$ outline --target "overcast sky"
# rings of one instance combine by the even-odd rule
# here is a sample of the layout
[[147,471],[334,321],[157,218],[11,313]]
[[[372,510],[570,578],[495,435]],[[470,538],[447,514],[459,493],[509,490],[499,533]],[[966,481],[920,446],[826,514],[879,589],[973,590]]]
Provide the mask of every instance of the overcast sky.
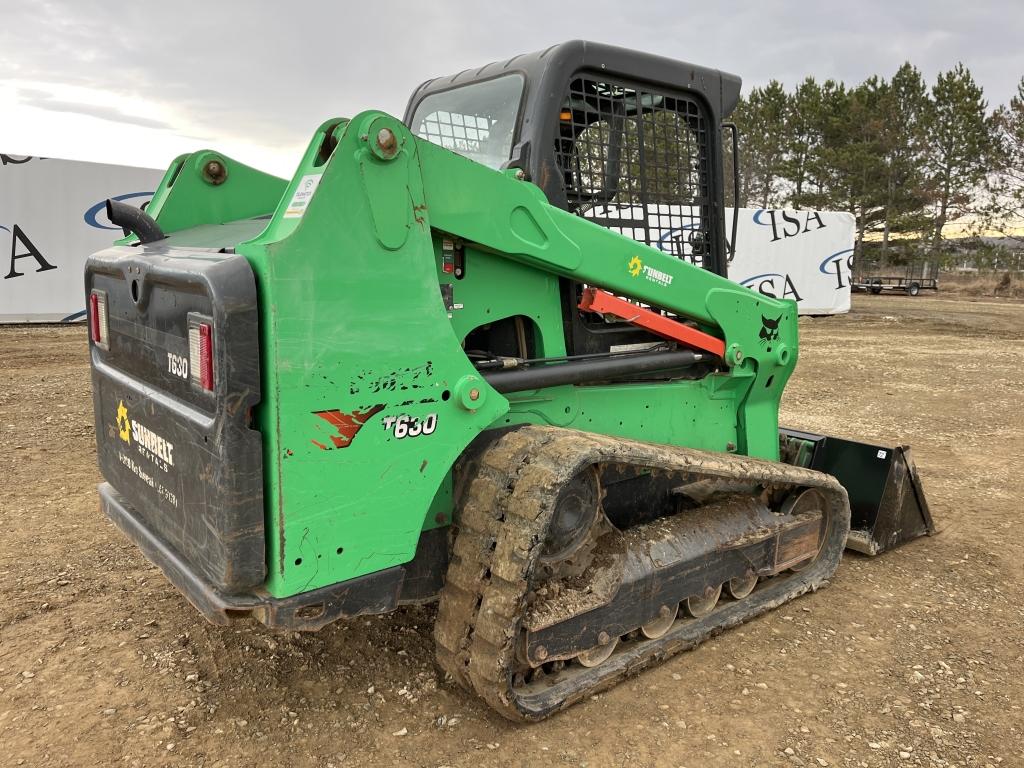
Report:
[[408,95],[421,81],[577,37],[640,49],[730,71],[743,77],[745,89],[775,78],[790,86],[809,75],[854,83],[875,72],[889,77],[905,59],[917,64],[931,83],[937,73],[963,60],[983,86],[991,106],[1009,100],[1024,72],[1024,4],[1019,0],[955,2],[940,0],[860,0],[856,2],[660,2],[595,0],[564,4],[526,0],[492,4],[482,1],[271,2],[226,0],[121,3],[114,0],[0,0],[0,152],[165,167],[177,153],[209,147],[281,175],[290,176],[311,133],[322,120],[375,107],[401,116]]

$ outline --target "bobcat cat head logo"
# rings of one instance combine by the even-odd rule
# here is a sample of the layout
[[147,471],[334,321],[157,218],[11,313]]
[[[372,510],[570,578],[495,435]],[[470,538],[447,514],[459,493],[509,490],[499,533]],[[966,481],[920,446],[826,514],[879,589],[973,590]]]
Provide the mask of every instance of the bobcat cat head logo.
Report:
[[779,332],[778,327],[782,317],[781,315],[773,320],[762,315],[762,327],[759,334],[760,342],[764,345],[769,345],[779,337]]

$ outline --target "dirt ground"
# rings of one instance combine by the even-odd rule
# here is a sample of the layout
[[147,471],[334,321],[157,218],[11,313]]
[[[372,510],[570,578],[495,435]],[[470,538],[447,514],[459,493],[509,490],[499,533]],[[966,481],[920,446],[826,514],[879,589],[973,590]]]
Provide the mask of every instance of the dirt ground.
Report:
[[438,678],[432,662],[432,606],[340,623],[314,635],[272,634],[257,625],[221,628],[208,625],[100,513],[84,327],[3,328],[0,335],[0,764],[43,766],[119,765],[464,766],[574,765],[585,766],[1024,766],[1024,518],[1024,303],[856,295],[851,315],[802,321],[801,361],[783,403],[786,425],[883,442],[912,443],[940,534],[875,559],[848,554],[831,586],[729,632],[537,726],[513,726]]

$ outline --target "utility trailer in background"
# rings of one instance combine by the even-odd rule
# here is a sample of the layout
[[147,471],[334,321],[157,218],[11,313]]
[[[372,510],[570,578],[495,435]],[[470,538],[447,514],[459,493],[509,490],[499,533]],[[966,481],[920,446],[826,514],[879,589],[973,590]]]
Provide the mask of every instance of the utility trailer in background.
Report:
[[901,292],[911,296],[918,296],[921,290],[938,290],[938,262],[933,260],[908,264],[903,275],[886,274],[875,265],[868,265],[865,271],[856,270],[853,282],[851,286],[852,290],[880,294],[884,291]]

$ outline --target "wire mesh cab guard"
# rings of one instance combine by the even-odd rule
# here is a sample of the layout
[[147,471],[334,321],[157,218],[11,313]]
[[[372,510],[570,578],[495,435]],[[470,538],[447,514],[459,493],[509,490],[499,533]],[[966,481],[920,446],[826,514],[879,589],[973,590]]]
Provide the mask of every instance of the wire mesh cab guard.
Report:
[[710,198],[708,130],[706,112],[694,97],[627,85],[621,81],[582,75],[570,81],[561,113],[556,153],[570,210],[609,229],[703,267],[710,238]]

